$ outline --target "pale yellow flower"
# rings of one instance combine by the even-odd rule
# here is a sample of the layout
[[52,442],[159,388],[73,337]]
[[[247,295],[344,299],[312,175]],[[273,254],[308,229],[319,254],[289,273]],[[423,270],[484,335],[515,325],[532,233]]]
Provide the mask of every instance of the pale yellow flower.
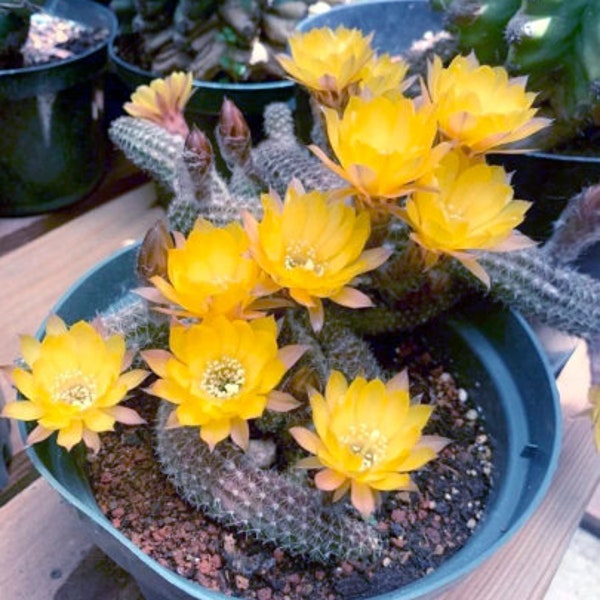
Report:
[[375,53],[370,44],[372,35],[366,36],[358,29],[351,29],[341,26],[334,30],[327,28],[316,28],[304,33],[297,33],[288,38],[291,56],[279,55],[277,58],[284,70],[296,81],[316,94],[317,99],[329,106],[338,107],[343,106],[347,97],[348,88],[355,86],[362,77],[362,69]]
[[394,58],[387,54],[374,56],[366,64],[361,73],[361,78],[359,86],[359,95],[379,96],[389,94],[395,94],[400,95],[412,81],[405,79],[409,66],[407,62],[400,58]]
[[118,405],[132,389],[139,385],[147,375],[146,371],[137,369],[122,373],[130,364],[131,358],[127,353],[123,336],[114,335],[105,340],[89,323],[80,320],[69,329],[59,317],[53,315],[48,319],[45,337],[41,342],[31,336],[25,335],[21,337],[21,354],[30,371],[16,366],[12,372],[12,378],[17,389],[27,399],[6,404],[2,415],[25,421],[36,420],[38,424],[29,435],[28,444],[41,441],[57,431],[57,443],[69,450],[82,440],[90,448],[97,452],[100,445],[98,433],[112,430],[116,421],[128,424],[136,424],[144,422],[134,410]]
[[137,291],[152,301],[173,304],[182,308],[166,308],[165,311],[181,316],[203,318],[220,313],[231,318],[244,318],[255,315],[252,304],[261,295],[272,291],[269,280],[252,258],[246,256],[249,246],[248,238],[240,224],[234,221],[223,227],[218,227],[203,219],[198,219],[186,240],[176,235],[177,247],[167,249],[167,265],[168,281],[158,275],[149,278],[163,296],[155,294],[155,290],[142,289]]
[[381,491],[416,489],[409,473],[421,467],[434,458],[447,442],[444,438],[421,435],[434,407],[426,405],[411,404],[408,388],[408,379],[405,370],[385,384],[379,379],[368,381],[360,376],[349,384],[341,373],[333,370],[326,385],[325,396],[313,390],[310,397],[315,432],[303,427],[294,427],[289,431],[301,447],[314,455],[299,462],[299,467],[323,469],[315,475],[315,484],[321,490],[334,492],[334,501],[341,499],[349,489],[352,503],[366,518],[374,511]]
[[260,417],[266,408],[283,412],[299,405],[291,396],[275,390],[283,375],[298,359],[305,350],[303,346],[289,346],[279,349],[277,345],[277,327],[273,317],[260,318],[252,321],[230,320],[220,316],[186,327],[177,324],[171,327],[169,344],[172,353],[161,349],[144,351],[142,355],[150,367],[161,378],[152,384],[150,391],[157,396],[177,405],[168,426],[191,426],[200,428],[200,437],[213,449],[216,444],[230,436],[235,443],[244,449],[248,446],[249,435],[248,420]]
[[489,286],[489,278],[469,250],[506,251],[526,247],[534,243],[514,229],[522,222],[531,203],[513,199],[513,190],[508,176],[502,167],[487,165],[483,159],[469,158],[458,151],[452,151],[441,160],[430,183],[430,187],[437,190],[418,190],[409,197],[404,208],[396,212],[413,228],[412,239],[429,252],[430,263],[441,254],[447,254],[456,258],[485,283]]
[[184,117],[184,109],[192,94],[193,75],[190,73],[176,72],[163,79],[155,79],[148,85],[139,86],[131,97],[131,101],[124,104],[124,109],[130,116],[149,120],[163,127],[171,133],[187,136],[189,129]]
[[259,264],[270,276],[277,285],[288,290],[293,300],[308,308],[313,327],[317,330],[321,328],[324,316],[321,298],[327,298],[341,305],[357,308],[372,305],[365,295],[349,285],[356,276],[380,266],[389,257],[389,251],[382,248],[364,249],[370,233],[370,222],[368,213],[357,214],[354,208],[347,205],[341,200],[318,191],[306,192],[295,182],[288,187],[284,203],[274,194],[264,194],[262,198],[264,215],[260,224],[248,212],[244,216],[244,222],[250,242],[251,252]]
[[535,117],[536,109],[532,107],[537,94],[525,91],[526,78],[509,78],[506,68],[481,65],[472,53],[468,56],[456,56],[447,68],[443,67],[439,57],[435,57],[429,69],[427,80],[428,95],[436,110],[440,130],[446,138],[454,140],[471,153],[478,154],[505,149],[506,146],[522,140],[539,131],[550,123],[549,119]]
[[436,144],[437,124],[432,106],[417,107],[409,98],[380,96],[371,99],[351,97],[341,117],[333,110],[324,110],[328,136],[332,149],[340,164],[335,163],[319,148],[312,146],[312,150],[328,167],[350,183],[360,203],[372,208],[385,210],[387,204],[394,204],[399,197],[414,189],[417,181],[429,174],[448,148],[447,144]]

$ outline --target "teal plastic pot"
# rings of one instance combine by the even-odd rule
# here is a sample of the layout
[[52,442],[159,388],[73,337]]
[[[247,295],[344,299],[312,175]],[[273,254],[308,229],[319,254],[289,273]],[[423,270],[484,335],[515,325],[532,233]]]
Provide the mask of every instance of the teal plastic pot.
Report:
[[[561,415],[553,375],[535,337],[526,322],[517,313],[486,303],[466,306],[449,317],[433,324],[425,333],[436,356],[442,357],[446,365],[481,408],[490,432],[496,440],[494,457],[496,481],[481,523],[466,545],[434,572],[398,590],[373,597],[372,600],[408,600],[441,590],[477,567],[508,541],[535,511],[546,492],[557,464],[560,443]],[[147,600],[174,600],[179,599],[226,600],[227,596],[206,589],[165,568],[144,553],[114,527],[98,508],[87,480],[73,456],[57,446],[52,438],[27,449],[36,468],[67,502],[77,509],[95,544],[135,578]],[[137,247],[130,247],[110,257],[75,284],[52,310],[69,323],[82,319],[89,320],[137,287],[134,271]],[[20,430],[25,438],[26,431],[23,425]]]
[[104,174],[108,142],[102,112],[102,76],[107,64],[107,49],[110,39],[116,32],[117,23],[114,14],[104,6],[88,0],[53,0],[46,3],[50,14],[71,19],[89,27],[107,29],[109,36],[96,46],[68,59],[50,64],[14,69],[0,70],[0,198],[0,217],[29,215],[54,210],[77,202],[96,186]]

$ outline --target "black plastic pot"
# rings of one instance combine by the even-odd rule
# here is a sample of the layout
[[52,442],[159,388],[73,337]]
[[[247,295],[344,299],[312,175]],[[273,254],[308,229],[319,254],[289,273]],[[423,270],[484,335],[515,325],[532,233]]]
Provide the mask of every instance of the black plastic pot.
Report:
[[[446,365],[481,408],[489,429],[496,441],[494,456],[496,482],[482,522],[466,545],[433,573],[401,589],[373,598],[373,600],[406,600],[441,590],[476,567],[509,540],[535,510],[546,492],[557,464],[560,443],[561,417],[553,376],[534,336],[525,321],[515,313],[487,304],[469,306],[424,330],[433,352],[444,359]],[[93,541],[122,567],[133,575],[148,600],[171,600],[187,598],[206,600],[225,600],[226,596],[208,590],[163,567],[145,554],[114,527],[98,508],[86,478],[72,454],[65,452],[51,439],[27,449],[33,464],[54,488],[78,511],[91,533]],[[73,286],[53,310],[70,324],[81,319],[92,319],[97,313],[124,299],[137,284],[133,273],[137,248],[131,247],[117,253],[98,266]]]
[[[289,80],[284,80],[265,82],[231,83],[194,80],[193,86],[196,90],[186,107],[185,114],[190,123],[194,123],[215,143],[213,132],[218,122],[218,117],[224,98],[232,100],[245,116],[255,143],[264,137],[262,116],[265,107],[272,102],[288,102],[295,106],[297,86]],[[118,35],[109,46],[109,55],[113,69],[122,85],[114,87],[118,100],[118,106],[113,108],[113,117],[123,114],[121,110],[122,104],[129,99],[129,95],[140,85],[147,85],[154,79],[162,76],[143,69],[125,60],[120,51],[121,45],[126,44],[127,36]]]
[[[497,154],[489,157],[491,163],[503,165],[507,171],[514,173],[512,180],[516,198],[534,201],[520,230],[539,241],[546,239],[552,231],[552,224],[561,213],[569,199],[587,186],[600,182],[600,157],[539,152],[523,154]],[[340,25],[361,30],[366,34],[374,32],[373,45],[378,52],[385,52],[395,55],[405,52],[415,40],[419,39],[428,31],[435,33],[444,30],[442,13],[431,8],[429,0],[379,0],[340,5],[325,13],[308,18],[298,24],[298,30],[303,31],[319,27],[335,28]]]
[[107,63],[107,49],[110,38],[116,33],[116,18],[112,12],[100,4],[86,0],[57,0],[47,2],[49,12],[57,16],[68,18],[93,28],[105,28],[110,35],[95,47],[81,54],[57,63],[0,71],[0,202],[0,216],[21,216],[53,210],[69,205],[79,200],[92,190],[104,173],[107,141],[105,124],[102,117],[102,75]]

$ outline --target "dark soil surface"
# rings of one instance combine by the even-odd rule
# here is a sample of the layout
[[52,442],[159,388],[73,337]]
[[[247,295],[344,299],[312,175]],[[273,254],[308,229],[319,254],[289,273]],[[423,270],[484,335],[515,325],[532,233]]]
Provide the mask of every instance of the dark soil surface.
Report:
[[91,28],[71,20],[42,13],[32,15],[27,39],[20,52],[12,54],[6,57],[0,57],[0,69],[11,69],[56,63],[84,53],[102,43],[109,36],[109,31],[104,28]]
[[[418,349],[414,342],[404,342],[395,349],[395,368],[409,366],[412,396],[421,394],[422,402],[434,402],[436,406],[427,431],[451,438],[453,442],[444,449],[438,458],[413,476],[420,493],[389,492],[372,519],[384,542],[384,550],[380,555],[365,561],[349,560],[327,565],[310,563],[286,555],[280,548],[263,546],[209,520],[182,500],[160,470],[154,455],[152,427],[123,427],[103,436],[103,446],[98,456],[90,456],[89,475],[99,506],[109,520],[143,551],[161,564],[206,587],[230,595],[261,600],[352,600],[384,593],[427,575],[462,547],[476,528],[483,515],[492,480],[492,442],[486,432],[482,416],[450,374],[427,353]],[[152,424],[158,401],[148,396],[139,396],[130,402]]]

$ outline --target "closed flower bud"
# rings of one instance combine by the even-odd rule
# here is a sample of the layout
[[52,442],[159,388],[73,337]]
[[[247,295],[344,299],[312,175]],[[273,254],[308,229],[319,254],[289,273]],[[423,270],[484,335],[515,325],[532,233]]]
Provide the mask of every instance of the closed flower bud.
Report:
[[184,149],[183,158],[189,172],[197,186],[205,179],[214,161],[214,153],[212,145],[207,137],[195,124],[186,138]]
[[249,157],[252,144],[252,140],[250,130],[246,121],[241,112],[232,101],[225,98],[222,104],[216,135],[222,155],[229,167],[231,167],[236,164],[245,164]]
[[167,258],[168,250],[174,247],[173,240],[164,221],[160,220],[148,230],[144,238],[139,251],[137,261],[137,270],[139,275],[147,279],[157,275],[163,277],[167,277]]

